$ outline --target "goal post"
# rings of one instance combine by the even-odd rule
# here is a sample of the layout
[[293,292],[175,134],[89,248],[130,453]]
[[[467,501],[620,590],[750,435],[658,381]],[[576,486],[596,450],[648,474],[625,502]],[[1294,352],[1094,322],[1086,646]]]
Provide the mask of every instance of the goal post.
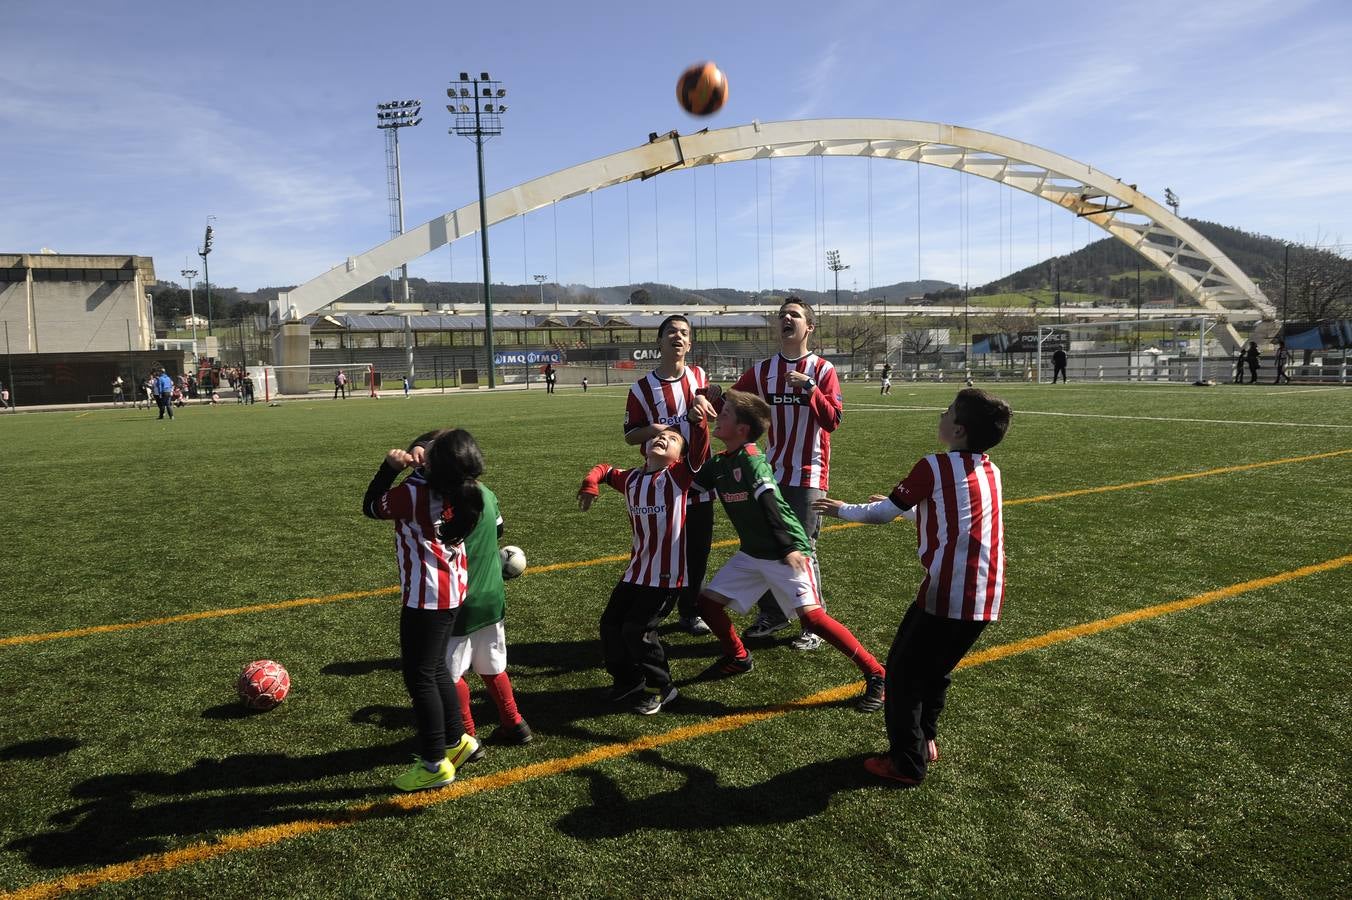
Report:
[[261,392],[266,402],[280,396],[308,396],[328,394],[335,398],[362,396],[378,398],[381,376],[374,362],[357,361],[348,363],[319,365],[315,364],[251,367],[251,371],[257,369]]

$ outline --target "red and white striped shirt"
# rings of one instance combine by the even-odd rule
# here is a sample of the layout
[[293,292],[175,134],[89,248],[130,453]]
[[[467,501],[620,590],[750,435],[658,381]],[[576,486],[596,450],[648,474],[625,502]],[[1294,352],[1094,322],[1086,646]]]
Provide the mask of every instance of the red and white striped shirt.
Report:
[[374,507],[375,518],[394,520],[395,546],[404,605],[414,608],[444,610],[459,607],[465,599],[468,581],[467,557],[463,542],[452,547],[445,547],[437,537],[437,525],[449,511],[439,496],[422,479],[410,478],[383,494]]
[[926,573],[916,596],[927,612],[943,618],[983,621],[998,620],[1004,593],[1005,556],[1003,542],[1001,473],[985,453],[954,451],[923,457],[888,497],[900,509],[917,508],[918,555]]
[[685,536],[687,495],[693,484],[695,474],[708,457],[709,437],[706,423],[693,429],[686,458],[662,470],[650,473],[641,467],[625,470],[602,464],[594,467],[583,482],[581,492],[596,496],[602,481],[625,495],[633,538],[630,562],[620,580],[631,584],[663,588],[680,588],[685,586],[688,578],[686,565]]
[[[843,413],[843,398],[833,364],[815,354],[810,353],[796,360],[787,359],[780,353],[749,368],[734,385],[734,389],[759,395],[771,406],[772,415],[767,455],[780,485],[829,489],[830,435],[840,424]],[[816,388],[791,387],[786,381],[787,374],[793,371],[803,372],[816,382]]]
[[[654,424],[670,425],[679,429],[688,446],[691,438],[691,425],[685,418],[698,389],[708,387],[707,374],[698,366],[686,365],[681,376],[675,379],[664,379],[655,371],[650,372],[631,386],[627,400],[624,427],[625,435],[634,430]],[[713,500],[713,492],[696,488],[689,493],[690,502],[704,502]],[[640,448],[646,453],[646,443]]]

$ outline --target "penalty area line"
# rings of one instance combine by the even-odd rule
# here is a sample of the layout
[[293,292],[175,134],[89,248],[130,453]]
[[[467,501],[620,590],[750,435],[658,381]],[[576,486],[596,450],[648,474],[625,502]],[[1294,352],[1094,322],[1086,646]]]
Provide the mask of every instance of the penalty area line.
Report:
[[[192,613],[154,619],[0,638],[0,648],[67,638],[73,638],[253,613],[280,610],[339,601],[391,595],[400,592],[398,585],[383,588]],[[1094,487],[1006,500],[1004,506],[1015,506],[1132,489],[1283,465],[1344,456],[1352,453],[1351,448],[1317,454],[1229,466],[1126,483]],[[628,561],[629,554],[617,554],[585,560],[563,562],[528,568],[520,577]],[[860,523],[842,523],[821,527],[821,534],[862,527]],[[739,546],[739,539],[727,539],[711,543],[711,548],[718,549]]]
[[[861,681],[826,689],[784,704],[727,715],[622,742],[604,745],[570,756],[551,759],[462,781],[435,790],[394,796],[379,802],[348,807],[320,817],[226,834],[220,838],[34,884],[0,895],[0,900],[43,900],[77,891],[158,874],[242,851],[261,849],[296,837],[348,827],[372,820],[409,814],[460,798],[566,773],[598,763],[689,740],[739,729],[798,710],[836,703],[858,693]],[[972,668],[1152,619],[1196,608],[1297,579],[1328,572],[1352,564],[1352,554],[1215,589],[1191,596],[1064,628],[971,653],[959,663],[958,669]]]

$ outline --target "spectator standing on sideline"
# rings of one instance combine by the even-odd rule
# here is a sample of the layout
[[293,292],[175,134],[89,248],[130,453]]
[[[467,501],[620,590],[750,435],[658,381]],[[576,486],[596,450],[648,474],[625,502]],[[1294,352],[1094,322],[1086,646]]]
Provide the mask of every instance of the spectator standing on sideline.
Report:
[[1059,375],[1062,383],[1066,383],[1067,354],[1064,349],[1058,347],[1054,352],[1052,358],[1054,368],[1052,384],[1056,384],[1058,375]]
[[1256,384],[1258,380],[1258,371],[1260,367],[1260,352],[1256,341],[1251,341],[1245,355],[1250,374],[1249,384]]
[[338,399],[341,393],[342,399],[347,399],[347,378],[346,373],[340,369],[335,373],[334,380],[334,399]]
[[1289,363],[1289,353],[1286,348],[1284,341],[1278,339],[1274,358],[1276,369],[1276,376],[1273,384],[1290,383],[1291,379],[1287,372],[1287,368]]
[[243,376],[242,380],[243,392],[246,404],[253,404],[255,401],[255,391],[254,382],[251,375],[246,371]]
[[7,408],[13,410],[14,406],[9,389],[0,381],[0,412]]
[[125,382],[119,373],[112,382],[113,394],[113,401],[114,405],[125,405],[124,386]]
[[584,376],[581,380],[581,386],[585,394],[588,391],[589,383],[588,377]]
[[552,363],[547,363],[544,372],[547,394],[553,394],[555,390],[555,386],[557,375]]
[[406,399],[410,396],[411,385],[409,377],[406,373],[402,379],[403,391]]
[[140,386],[140,394],[145,403],[146,409],[149,410],[154,402],[154,395],[155,375],[152,373],[146,377]]
[[[808,350],[809,339],[815,330],[815,316],[808,303],[792,295],[784,300],[778,312],[781,333],[781,352],[750,367],[734,385],[734,389],[759,396],[771,406],[773,412],[766,455],[784,497],[805,531],[812,553],[808,556],[819,592],[822,584],[816,550],[821,515],[812,508],[812,502],[826,496],[829,479],[831,434],[842,423],[843,398],[833,364]],[[760,614],[743,635],[750,638],[767,637],[791,624],[775,598],[768,590],[759,601]],[[804,624],[802,634],[791,643],[796,650],[818,649],[823,641]],[[709,400],[716,405],[721,393],[715,384],[708,389]]]
[[1244,380],[1244,373],[1246,361],[1246,357],[1245,348],[1241,347],[1237,350],[1235,371],[1233,379],[1233,383],[1238,384],[1242,384]]
[[154,385],[154,394],[159,410],[158,418],[162,420],[167,412],[170,421],[174,419],[173,406],[173,400],[174,384],[173,379],[161,368],[157,368]]

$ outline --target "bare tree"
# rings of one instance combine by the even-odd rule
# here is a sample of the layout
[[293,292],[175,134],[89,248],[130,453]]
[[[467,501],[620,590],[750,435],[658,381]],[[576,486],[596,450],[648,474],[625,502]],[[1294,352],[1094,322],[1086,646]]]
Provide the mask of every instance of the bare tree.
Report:
[[908,357],[912,362],[913,372],[918,372],[921,356],[939,349],[933,329],[909,328],[902,332],[900,343],[904,357]]
[[1292,320],[1315,321],[1352,317],[1352,261],[1325,247],[1334,245],[1293,246],[1289,250],[1289,266],[1275,263],[1266,267],[1265,280],[1269,297],[1282,298],[1285,285],[1284,318]]

